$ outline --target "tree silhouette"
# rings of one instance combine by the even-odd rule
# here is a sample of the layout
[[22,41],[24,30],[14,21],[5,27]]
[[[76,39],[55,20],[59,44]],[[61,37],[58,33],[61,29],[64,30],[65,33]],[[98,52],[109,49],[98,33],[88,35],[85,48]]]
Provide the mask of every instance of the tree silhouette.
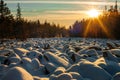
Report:
[[21,20],[21,14],[22,16],[21,11],[20,4],[18,2],[17,7],[17,11],[16,18],[17,20]]
[[7,4],[3,2],[5,1],[1,0],[0,3],[0,21],[4,21],[5,18],[12,19],[12,16],[10,11],[8,7],[7,8]]

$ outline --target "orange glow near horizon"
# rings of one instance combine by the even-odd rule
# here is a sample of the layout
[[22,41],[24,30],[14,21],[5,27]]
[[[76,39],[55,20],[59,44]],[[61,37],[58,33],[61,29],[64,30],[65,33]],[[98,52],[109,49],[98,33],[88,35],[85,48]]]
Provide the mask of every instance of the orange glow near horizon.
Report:
[[91,20],[90,20],[87,25],[86,28],[86,29],[84,33],[84,37],[87,37],[88,32],[90,28]]
[[97,19],[100,25],[100,26],[104,32],[107,36],[107,37],[112,38],[114,38],[110,32],[109,31],[104,25],[101,21],[100,19]]
[[[108,38],[114,38],[112,35],[102,22],[99,18],[95,18],[96,21],[97,19],[98,24],[99,22],[100,27],[106,35]],[[84,37],[86,38],[91,28],[91,26],[90,26],[92,22],[92,20],[90,20],[87,25],[86,28],[85,32],[84,33]],[[95,33],[94,35],[96,35]]]

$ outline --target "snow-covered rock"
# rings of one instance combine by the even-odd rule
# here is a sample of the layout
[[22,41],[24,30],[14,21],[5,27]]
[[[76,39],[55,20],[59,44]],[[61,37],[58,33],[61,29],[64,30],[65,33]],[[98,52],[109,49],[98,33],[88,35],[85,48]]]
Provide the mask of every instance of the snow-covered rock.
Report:
[[97,66],[90,62],[85,60],[86,61],[83,61],[70,67],[67,71],[70,72],[77,72],[82,76],[84,77],[82,78],[89,78],[93,80],[110,80],[112,76],[103,69],[101,67]]
[[67,70],[63,67],[58,67],[54,72],[53,74],[55,75],[59,75],[59,74],[67,72],[65,71]]
[[66,68],[70,66],[70,64],[65,60],[54,54],[50,52],[48,52],[44,54],[44,56],[47,60],[47,61],[52,63],[58,66],[62,66]]
[[39,55],[42,55],[42,53],[38,51],[34,50],[35,51],[31,51],[26,54],[26,56],[32,59],[34,58],[38,58]]
[[110,49],[111,53],[118,57],[120,57],[120,49],[111,49],[111,51]]
[[57,80],[71,80],[73,78],[71,74],[69,73],[61,73],[63,74],[59,74],[56,79]]
[[40,67],[40,63],[38,59],[37,58],[33,58],[35,59],[32,59],[31,64],[34,70],[36,70]]
[[116,62],[118,62],[117,57],[114,55],[108,50],[104,51],[103,52],[103,57],[108,60]]
[[56,69],[58,67],[56,66],[52,63],[47,63],[45,66],[46,69],[49,74],[53,73]]
[[14,52],[20,56],[21,58],[25,56],[26,56],[26,55],[29,51],[23,48],[16,48],[15,47]]
[[97,60],[93,63],[96,65],[100,66],[101,67],[106,71],[113,76],[114,75],[118,72],[120,72],[120,67],[119,63],[118,63],[104,59],[105,58],[101,58]]
[[3,78],[2,80],[34,80],[32,76],[33,75],[31,75],[24,69],[20,67],[13,67],[15,68],[11,68],[6,74]]

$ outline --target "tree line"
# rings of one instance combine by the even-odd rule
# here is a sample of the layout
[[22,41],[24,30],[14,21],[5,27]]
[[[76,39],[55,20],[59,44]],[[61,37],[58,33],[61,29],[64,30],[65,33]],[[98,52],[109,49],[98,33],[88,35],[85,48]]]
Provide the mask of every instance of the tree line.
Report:
[[70,37],[85,37],[89,38],[87,37],[94,38],[105,38],[116,39],[120,39],[120,28],[119,30],[120,26],[120,13],[118,12],[112,12],[108,11],[110,12],[106,12],[100,15],[99,17],[95,18],[84,19],[80,21],[76,21],[72,26],[71,25],[69,31]]
[[68,35],[68,31],[65,27],[61,27],[59,24],[57,25],[53,23],[51,24],[46,21],[44,23],[40,23],[40,21],[38,20],[34,21],[30,21],[26,20],[20,16],[22,15],[21,12],[20,4],[18,3],[16,11],[17,15],[16,13],[16,18],[12,15],[10,9],[8,8],[6,2],[5,4],[3,0],[1,0],[0,3],[0,39],[22,39],[31,38],[35,37],[33,38],[39,37],[43,38],[48,37],[60,37],[60,36],[64,37]]

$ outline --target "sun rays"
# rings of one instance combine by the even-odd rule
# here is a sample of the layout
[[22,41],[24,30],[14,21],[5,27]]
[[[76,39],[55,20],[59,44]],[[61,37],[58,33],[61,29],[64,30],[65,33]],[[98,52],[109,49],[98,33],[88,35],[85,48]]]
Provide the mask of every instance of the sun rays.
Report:
[[[86,28],[85,33],[84,31],[84,36],[85,38],[89,36],[87,35],[89,35],[92,33],[95,35],[93,36],[98,36],[97,31],[95,28],[96,27],[96,28],[100,28],[103,32],[108,38],[114,38],[111,33],[110,33],[108,28],[106,28],[108,27],[104,25],[102,21],[98,18],[94,18],[96,19],[91,19],[89,20],[87,25]],[[98,26],[97,27],[95,26],[91,26],[93,20],[97,20],[95,21],[100,25]],[[93,29],[94,27],[94,30],[91,29]],[[91,30],[92,30],[92,31],[91,32]],[[90,33],[90,34],[89,34],[89,33]]]

